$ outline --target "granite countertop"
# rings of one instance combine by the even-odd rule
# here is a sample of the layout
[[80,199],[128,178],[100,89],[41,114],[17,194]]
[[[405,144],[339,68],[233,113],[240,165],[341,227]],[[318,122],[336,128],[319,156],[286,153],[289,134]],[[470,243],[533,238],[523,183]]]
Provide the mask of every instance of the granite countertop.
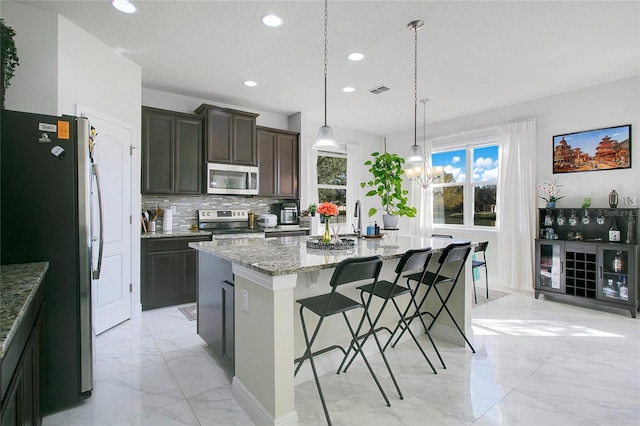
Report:
[[206,236],[211,236],[212,234],[210,231],[196,230],[187,229],[189,230],[175,230],[168,232],[163,231],[159,230],[155,232],[146,232],[141,233],[141,239],[167,238],[183,237]]
[[40,285],[49,266],[49,262],[39,262],[35,263],[4,265],[0,266],[0,279],[2,284],[0,290],[0,358],[1,360],[12,339],[14,334],[27,311]]
[[356,243],[352,249],[332,250],[324,250],[307,248],[306,241],[315,237],[303,236],[256,239],[241,238],[190,243],[189,247],[211,254],[270,276],[278,276],[318,270],[334,267],[344,259],[359,256],[381,255],[385,259],[399,258],[409,249],[429,247],[438,251],[456,240],[413,236],[400,236],[388,233],[381,238],[355,239]]
[[274,228],[265,228],[264,230],[265,234],[273,233],[276,232],[280,233],[285,232],[306,231],[310,231],[310,227],[303,226],[297,225],[286,225],[282,227],[278,226]]

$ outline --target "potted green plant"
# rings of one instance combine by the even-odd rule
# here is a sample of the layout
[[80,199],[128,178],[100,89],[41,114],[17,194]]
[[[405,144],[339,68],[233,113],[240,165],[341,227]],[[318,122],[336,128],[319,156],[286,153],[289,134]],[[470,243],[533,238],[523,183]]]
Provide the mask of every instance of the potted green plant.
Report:
[[313,203],[308,206],[307,210],[312,217],[315,217],[315,214],[317,209],[317,205],[314,203]]
[[[402,179],[404,159],[395,154],[374,152],[370,155],[374,158],[366,161],[363,165],[370,166],[369,171],[373,176],[373,179],[366,182],[361,182],[361,188],[371,188],[364,196],[377,196],[381,198],[382,209],[387,213],[383,215],[383,224],[385,229],[390,229],[397,228],[399,216],[415,217],[417,211],[415,207],[409,206],[407,197],[408,191],[402,188]],[[373,207],[369,209],[369,218],[378,212],[377,208]]]
[[0,59],[2,70],[1,76],[2,80],[0,85],[1,95],[1,103],[0,107],[4,110],[5,94],[6,90],[9,86],[9,82],[14,75],[14,71],[17,66],[19,66],[19,59],[17,55],[17,50],[13,38],[16,34],[14,30],[5,24],[3,19],[0,19],[0,25],[1,29],[0,40],[1,40]]

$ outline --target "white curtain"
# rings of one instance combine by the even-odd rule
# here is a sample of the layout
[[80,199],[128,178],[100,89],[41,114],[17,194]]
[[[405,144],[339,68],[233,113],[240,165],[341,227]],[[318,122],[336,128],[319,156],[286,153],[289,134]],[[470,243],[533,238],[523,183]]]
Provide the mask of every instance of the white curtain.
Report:
[[346,144],[347,162],[347,220],[346,224],[347,228],[342,231],[345,232],[352,232],[354,226],[358,226],[354,221],[355,204],[356,200],[364,201],[362,199],[363,189],[359,186],[363,179],[362,174],[363,161],[362,154],[362,146],[354,144]]
[[498,217],[498,230],[497,247],[499,275],[504,285],[515,289],[533,290],[534,243],[536,218],[534,178],[536,133],[536,119],[531,119],[526,121],[507,124],[501,129],[499,143],[499,175],[497,204],[499,208]]
[[[306,170],[306,173],[300,173],[304,176],[305,192],[305,196],[302,202],[301,209],[306,209],[311,204],[318,204],[318,184],[317,167],[318,151],[308,148],[307,151],[308,161],[305,161],[304,156],[301,162],[301,169]],[[307,144],[310,148],[311,143]]]

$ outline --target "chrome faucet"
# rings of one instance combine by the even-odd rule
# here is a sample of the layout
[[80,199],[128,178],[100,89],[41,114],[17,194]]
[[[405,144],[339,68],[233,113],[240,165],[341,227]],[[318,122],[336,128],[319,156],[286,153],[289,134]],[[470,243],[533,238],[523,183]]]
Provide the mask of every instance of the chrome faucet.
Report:
[[356,233],[357,237],[358,238],[362,238],[362,219],[361,204],[360,200],[357,200],[355,205],[355,209],[354,216],[358,218],[358,222],[357,223],[358,225],[357,230],[354,226],[354,232]]

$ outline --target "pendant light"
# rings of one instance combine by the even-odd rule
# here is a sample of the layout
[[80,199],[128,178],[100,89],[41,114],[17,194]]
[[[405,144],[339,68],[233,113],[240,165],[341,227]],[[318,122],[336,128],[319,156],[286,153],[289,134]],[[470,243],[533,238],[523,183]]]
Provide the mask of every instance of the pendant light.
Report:
[[[424,23],[421,19],[409,23],[408,28],[414,31],[414,144],[411,146],[409,155],[404,161],[409,167],[404,171],[410,180],[416,182],[424,189],[428,188],[435,178],[442,176],[444,172],[443,168],[439,167],[434,170],[432,170],[423,150],[417,143],[417,106],[418,102],[417,93],[417,66],[418,60],[417,31],[423,27]],[[426,103],[429,99],[421,99],[424,106],[424,137],[426,142]]]
[[328,62],[327,58],[328,54],[328,39],[327,35],[328,19],[328,1],[325,0],[324,5],[325,5],[324,24],[324,125],[320,127],[318,134],[312,148],[315,150],[334,151],[340,149],[333,135],[333,131],[327,124],[327,66]]
[[406,163],[410,165],[417,165],[424,162],[426,158],[423,151],[420,146],[417,145],[417,75],[417,60],[418,56],[417,43],[417,31],[423,27],[424,23],[422,20],[416,20],[408,23],[408,28],[414,31],[414,144],[411,146],[409,155],[405,160]]

